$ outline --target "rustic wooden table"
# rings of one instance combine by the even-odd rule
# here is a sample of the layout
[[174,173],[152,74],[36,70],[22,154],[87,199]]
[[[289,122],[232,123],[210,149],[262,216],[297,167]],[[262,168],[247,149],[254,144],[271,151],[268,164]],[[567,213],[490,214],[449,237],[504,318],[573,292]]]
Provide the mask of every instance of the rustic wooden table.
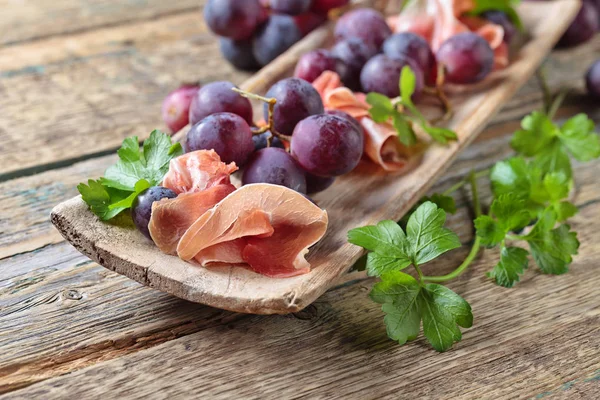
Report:
[[[543,276],[530,269],[515,289],[497,287],[483,276],[498,259],[490,252],[483,252],[469,271],[449,285],[473,305],[474,327],[464,332],[464,340],[442,355],[433,351],[423,338],[402,347],[387,339],[379,307],[366,297],[373,280],[349,281],[335,288],[300,313],[284,316],[257,316],[237,314],[186,302],[143,286],[98,266],[66,243],[48,221],[51,207],[75,195],[77,182],[100,175],[116,158],[112,154],[124,137],[136,134],[144,138],[153,128],[162,127],[159,109],[163,97],[181,81],[229,79],[238,83],[249,76],[235,71],[220,58],[216,39],[205,29],[196,0],[164,1],[72,0],[25,2],[0,0],[0,203],[0,393],[3,398],[43,399],[58,398],[198,398],[500,398],[600,399],[600,247],[595,243],[600,237],[599,161],[576,166],[577,194],[575,201],[582,211],[571,221],[583,244],[567,276]],[[532,79],[437,184],[434,190],[445,189],[474,169],[483,169],[511,154],[508,140],[523,115],[541,106],[542,94],[536,81]],[[584,96],[582,74],[600,53],[600,37],[574,50],[553,52],[547,63],[547,75],[553,91],[565,86],[574,89],[558,116],[563,119],[583,110],[599,122],[598,105]],[[473,234],[467,195],[459,192],[456,197],[461,210],[448,220],[466,245],[433,267],[439,273],[452,269],[467,250]]]

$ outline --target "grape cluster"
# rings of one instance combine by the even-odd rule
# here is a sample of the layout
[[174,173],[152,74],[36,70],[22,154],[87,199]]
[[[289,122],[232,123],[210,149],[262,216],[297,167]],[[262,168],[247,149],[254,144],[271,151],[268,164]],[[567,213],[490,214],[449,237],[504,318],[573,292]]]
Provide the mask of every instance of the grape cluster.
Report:
[[[480,36],[470,31],[452,36],[443,43],[435,56],[426,39],[414,33],[408,32],[393,34],[383,15],[372,9],[364,8],[348,12],[339,19],[335,29],[336,44],[329,50],[320,49],[304,54],[300,59],[295,70],[296,77],[312,82],[325,71],[336,71],[345,86],[355,91],[377,92],[393,98],[400,95],[400,88],[394,83],[399,81],[401,71],[404,66],[410,66],[416,76],[417,82],[414,96],[417,98],[425,85],[435,85],[439,63],[443,66],[445,81],[458,84],[463,84],[479,82],[491,72],[494,64],[494,52],[486,41]],[[482,16],[501,26],[506,30],[504,39],[508,44],[515,34],[516,28],[502,11],[489,11]]]
[[220,50],[224,57],[237,68],[244,70],[255,70],[267,64],[281,54],[298,41],[305,35],[320,25],[327,19],[327,13],[332,9],[346,5],[350,0],[208,0],[204,8],[204,19],[211,31],[220,36]]
[[265,104],[264,119],[272,124],[261,129],[254,126],[250,101],[232,89],[234,85],[229,82],[214,82],[206,85],[196,92],[191,101],[189,115],[192,126],[185,139],[184,146],[186,152],[214,149],[225,163],[234,162],[243,169],[242,184],[267,183],[285,186],[304,194],[316,193],[329,187],[338,176],[348,173],[357,166],[363,154],[364,142],[364,133],[358,121],[342,111],[325,111],[319,93],[307,81],[296,78],[287,78],[276,83],[267,91],[266,98],[275,100],[274,105]]

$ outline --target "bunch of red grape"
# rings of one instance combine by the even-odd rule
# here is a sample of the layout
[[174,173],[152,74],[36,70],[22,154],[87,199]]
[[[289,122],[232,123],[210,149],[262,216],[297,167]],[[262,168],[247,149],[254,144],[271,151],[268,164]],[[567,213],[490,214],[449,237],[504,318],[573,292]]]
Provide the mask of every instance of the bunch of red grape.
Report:
[[264,119],[273,123],[263,132],[253,126],[251,101],[231,89],[235,86],[229,82],[213,82],[202,87],[193,97],[189,111],[191,127],[184,142],[185,152],[214,149],[225,163],[234,162],[244,169],[242,180],[243,184],[258,183],[267,183],[285,186],[304,194],[314,193],[325,189],[331,185],[336,177],[348,173],[356,167],[362,157],[364,145],[364,133],[359,123],[349,115],[340,111],[325,112],[320,95],[309,82],[296,78],[288,78],[275,83],[266,94],[266,98],[277,100],[272,108],[265,104]]
[[346,5],[350,0],[209,0],[204,8],[204,18],[211,31],[220,36],[220,48],[224,57],[237,68],[245,70],[255,70],[267,64],[285,51],[305,35],[324,22],[327,18],[327,14],[331,9]]
[[[327,70],[337,72],[345,86],[355,91],[377,92],[393,98],[400,95],[399,80],[401,71],[404,66],[410,66],[417,78],[415,96],[419,95],[424,85],[435,85],[439,63],[444,66],[445,82],[464,84],[479,82],[491,72],[494,64],[494,52],[483,38],[475,33],[467,32],[455,35],[444,41],[435,56],[427,41],[417,34],[408,32],[393,34],[383,15],[372,9],[365,8],[351,11],[343,15],[339,20],[335,29],[336,43],[331,50],[319,49],[303,55],[296,66],[295,76],[311,82]],[[507,16],[499,10],[485,13],[485,18],[504,27],[505,33],[505,41],[510,42],[516,29]]]

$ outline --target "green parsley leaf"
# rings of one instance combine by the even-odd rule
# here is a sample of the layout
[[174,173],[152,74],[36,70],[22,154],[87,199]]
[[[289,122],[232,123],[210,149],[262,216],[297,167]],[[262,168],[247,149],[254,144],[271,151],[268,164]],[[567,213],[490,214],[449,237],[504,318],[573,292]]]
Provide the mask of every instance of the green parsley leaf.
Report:
[[491,213],[496,219],[491,216],[483,215],[479,217],[475,220],[475,224],[477,236],[481,238],[482,245],[489,247],[496,246],[504,240],[509,231],[520,229],[526,226],[531,219],[531,215],[525,207],[525,201],[512,194],[502,194],[492,202]]
[[421,290],[420,284],[410,275],[397,271],[390,271],[381,276],[381,281],[374,286],[370,294],[371,299],[377,303],[382,304],[382,309],[386,315],[383,319],[387,329],[387,333],[390,338],[403,344],[417,337],[420,329],[420,325],[421,317],[418,306],[418,296]]
[[[159,184],[168,170],[169,162],[173,158],[183,154],[182,146],[178,143],[172,144],[169,136],[156,130],[151,133],[149,138],[144,142],[143,149],[143,153],[141,154],[137,145],[137,137],[129,138],[124,140],[122,146],[118,151],[119,159],[116,164],[108,168],[105,173],[105,177],[101,181],[104,185],[113,187],[124,190],[135,191],[135,185],[139,180],[144,179],[149,182],[151,186]],[[138,150],[133,150],[135,145]]]
[[501,253],[501,258],[499,262],[492,271],[488,272],[487,276],[495,280],[498,285],[509,288],[514,286],[515,283],[519,281],[520,277],[528,266],[528,252],[524,249],[517,247],[503,247]]
[[395,111],[393,112],[392,121],[393,125],[398,134],[399,139],[401,143],[407,146],[411,146],[417,143],[417,138],[412,126],[405,118],[401,113]]
[[515,132],[511,141],[511,146],[518,152],[528,157],[532,157],[538,154],[549,146],[555,139],[558,129],[547,116],[543,113],[535,111],[523,119],[521,123],[522,129]]
[[473,317],[470,305],[461,297],[447,287],[437,284],[428,284],[423,287],[419,294],[419,306],[423,323],[423,330],[424,334],[434,349],[440,352],[447,351],[455,342],[462,340],[462,334],[459,327],[467,328],[472,327]]
[[426,338],[437,351],[445,351],[462,338],[459,326],[466,328],[471,327],[473,318],[470,305],[461,297],[446,287],[436,284],[428,284],[422,287],[418,281],[409,275],[398,271],[391,271],[381,275],[381,281],[374,286],[370,294],[372,300],[382,305],[382,309],[386,315],[384,319],[389,337],[403,344],[416,338],[420,330],[421,318],[423,322],[423,330]]
[[443,227],[446,219],[446,215],[445,211],[439,208],[432,202],[424,202],[410,217],[407,224],[407,238],[411,246],[410,253],[410,257],[414,265],[420,265],[432,260],[444,253],[450,250],[460,247],[461,243],[457,235],[449,229]]
[[571,162],[568,153],[559,141],[555,141],[536,155],[532,163],[533,167],[537,168],[541,171],[563,173],[569,180],[572,176],[572,171]]
[[435,193],[430,196],[424,196],[413,206],[409,212],[404,215],[400,221],[401,226],[406,226],[410,215],[422,204],[429,201],[435,204],[439,208],[445,211],[446,213],[455,214],[457,210],[454,198],[443,194]]
[[371,107],[369,110],[369,114],[374,121],[378,123],[382,123],[388,121],[393,114],[395,110],[395,108],[389,98],[381,94],[375,92],[367,93],[366,101]]
[[105,176],[97,180],[89,180],[88,185],[81,183],[78,188],[83,200],[87,203],[91,210],[103,220],[108,220],[114,217],[124,210],[130,208],[138,194],[148,188],[159,184],[168,170],[170,160],[182,154],[183,150],[179,143],[172,144],[170,136],[155,130],[145,142],[141,152],[137,137],[126,138],[117,152],[119,159],[115,165],[109,167],[105,172]]
[[527,163],[522,157],[514,157],[507,160],[496,163],[491,171],[490,177],[494,194],[497,196],[504,194],[513,194],[518,197],[524,199],[529,199],[531,188],[531,183],[529,177],[529,171]]
[[488,247],[493,247],[499,244],[506,237],[506,232],[499,223],[495,221],[492,217],[486,215],[482,215],[477,218],[474,222],[475,227],[477,236],[481,239],[481,245]]
[[566,224],[562,224],[557,228],[553,229],[557,219],[553,208],[547,208],[529,234],[524,237],[530,247],[531,253],[538,266],[544,273],[551,274],[562,274],[568,272],[568,266],[572,261],[572,255],[576,254],[579,247],[579,243],[576,232],[570,231],[570,226]]
[[404,66],[401,71],[399,87],[400,92],[403,103],[412,104],[412,100],[411,98],[414,93],[416,85],[416,75],[409,66]]
[[600,136],[594,132],[594,123],[584,114],[578,114],[565,122],[558,133],[558,136],[564,145],[577,160],[585,162],[600,157]]

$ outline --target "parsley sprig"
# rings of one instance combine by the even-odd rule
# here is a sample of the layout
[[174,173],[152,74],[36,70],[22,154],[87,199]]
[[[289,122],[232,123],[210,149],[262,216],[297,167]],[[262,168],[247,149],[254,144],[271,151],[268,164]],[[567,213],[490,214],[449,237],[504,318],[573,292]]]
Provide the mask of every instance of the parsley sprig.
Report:
[[416,75],[408,65],[402,68],[399,84],[401,96],[399,98],[391,99],[381,94],[373,92],[367,94],[366,99],[367,103],[371,106],[369,113],[372,119],[376,122],[381,123],[390,121],[398,133],[399,140],[406,146],[410,146],[416,144],[417,138],[414,128],[415,125],[419,126],[421,130],[428,134],[437,142],[444,144],[448,143],[448,141],[457,140],[457,136],[455,132],[449,129],[441,127],[433,126],[418,109],[414,104],[412,99],[416,86]]
[[[561,126],[554,124],[551,119],[563,98],[559,95],[558,100],[546,105],[547,112],[536,111],[524,118],[520,129],[513,136],[511,144],[517,155],[498,162],[489,170],[470,173],[468,179],[459,182],[443,193],[422,199],[400,222],[384,221],[376,225],[353,229],[348,234],[348,241],[367,250],[366,269],[368,275],[380,278],[370,293],[371,300],[382,305],[388,336],[402,344],[416,338],[423,326],[423,334],[436,351],[445,351],[462,338],[461,328],[471,328],[473,316],[467,301],[442,284],[457,277],[471,265],[482,247],[499,251],[499,261],[486,275],[498,285],[509,288],[516,284],[532,262],[544,274],[560,275],[566,273],[580,245],[577,235],[565,221],[579,212],[577,207],[568,200],[574,186],[571,157],[583,162],[600,157],[600,139],[594,130],[594,125],[586,115],[579,114],[569,119]],[[457,209],[451,194],[466,184],[470,184],[473,197],[475,237],[470,252],[462,263],[449,274],[441,276],[428,276],[422,271],[426,263],[461,245],[455,233],[443,227],[447,211],[453,213]],[[487,214],[481,211],[477,187],[477,177],[489,176],[493,197]],[[389,108],[385,102],[389,115],[382,112],[381,104],[372,101],[371,115],[398,119],[396,106]],[[412,264],[416,274],[410,275],[403,271]]]
[[183,150],[180,143],[173,143],[168,135],[155,129],[145,141],[141,150],[136,136],[125,139],[117,153],[120,159],[106,170],[105,175],[97,180],[88,179],[88,184],[82,183],[76,187],[92,211],[103,220],[110,220],[125,210],[131,207],[138,194],[148,188],[159,184],[168,170],[170,160],[182,154]]

